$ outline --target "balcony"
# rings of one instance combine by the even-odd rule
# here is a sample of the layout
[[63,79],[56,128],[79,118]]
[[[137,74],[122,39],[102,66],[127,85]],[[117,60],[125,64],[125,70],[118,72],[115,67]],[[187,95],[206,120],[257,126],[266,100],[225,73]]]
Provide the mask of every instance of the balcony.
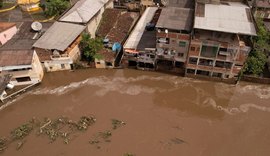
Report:
[[56,61],[62,60],[60,61],[65,60],[70,60],[70,58],[67,54],[63,54],[61,55],[53,55],[49,56],[51,57],[51,60]]

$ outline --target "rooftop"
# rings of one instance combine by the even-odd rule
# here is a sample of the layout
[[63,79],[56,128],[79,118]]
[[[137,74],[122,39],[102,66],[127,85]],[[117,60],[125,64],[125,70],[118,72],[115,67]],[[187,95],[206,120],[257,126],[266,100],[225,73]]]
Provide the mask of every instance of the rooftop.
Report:
[[4,50],[0,51],[0,67],[11,66],[29,65],[31,65],[32,64],[33,50]]
[[163,8],[158,21],[156,27],[160,28],[164,28],[176,30],[182,30],[191,31],[192,27],[194,10],[192,9],[183,8],[171,7],[166,7],[168,8]]
[[261,8],[270,8],[270,1],[268,0],[256,0],[256,7]]
[[55,49],[61,51],[65,51],[72,42],[82,33],[85,28],[86,27],[81,25],[68,23],[59,22],[55,22],[39,39],[35,42],[33,46],[38,48],[45,49],[53,50]]
[[135,12],[128,12],[123,10],[115,9],[106,9],[103,14],[102,20],[97,32],[97,35],[104,38],[106,37],[107,38],[113,43],[113,42],[117,42],[122,43],[126,37],[131,28],[135,21],[139,16],[139,14]]
[[137,49],[137,47],[142,37],[145,30],[146,25],[152,20],[155,14],[155,12],[159,9],[156,7],[148,7],[143,14],[139,20],[137,24],[128,38],[124,45],[124,48],[131,49]]
[[116,53],[111,51],[111,50],[103,48],[103,49],[98,52],[98,54],[100,54],[103,58],[101,59],[103,59],[107,62],[113,62],[115,59]]
[[167,6],[169,7],[173,7],[188,8],[194,8],[194,0],[166,0],[167,2]]
[[[32,22],[24,22],[19,24],[18,25],[18,32],[13,36],[11,40],[10,40],[0,48],[0,52],[2,50],[23,50],[32,49],[32,47],[35,42],[41,34],[32,30],[31,27]],[[42,23],[42,28],[41,32],[45,32],[52,24],[53,23]]]
[[194,28],[201,29],[216,31],[239,34],[256,36],[256,30],[253,21],[250,9],[248,6],[242,3],[238,2],[223,2],[218,5],[214,4],[209,4],[197,3],[196,7]]
[[0,22],[0,33],[14,26],[16,26],[16,23],[2,22]]
[[110,0],[80,0],[63,15],[59,20],[60,21],[70,22],[79,23],[87,23],[91,18],[95,16],[95,14]]

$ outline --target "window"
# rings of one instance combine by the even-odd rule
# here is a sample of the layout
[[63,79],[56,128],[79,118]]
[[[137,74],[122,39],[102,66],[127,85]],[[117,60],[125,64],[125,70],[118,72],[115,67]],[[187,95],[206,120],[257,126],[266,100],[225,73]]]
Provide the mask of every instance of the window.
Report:
[[213,61],[211,60],[203,59],[199,59],[199,65],[208,66],[213,66]]
[[179,47],[186,47],[186,42],[182,41],[179,41]]
[[209,76],[210,74],[210,72],[209,71],[197,70],[197,73],[196,74],[200,75]]
[[15,81],[20,82],[31,81],[31,78],[29,77],[20,77],[15,79],[17,80]]
[[191,47],[190,49],[191,51],[195,51],[195,47]]
[[65,64],[61,64],[61,69],[64,69],[65,68]]
[[178,57],[184,57],[184,53],[178,53]]
[[187,73],[191,74],[195,74],[195,69],[187,69]]
[[190,57],[189,60],[189,64],[195,64],[196,66],[198,58],[194,58]]
[[170,44],[170,39],[168,38],[159,38],[158,41],[158,43]]
[[212,57],[212,58],[216,56],[218,50],[218,46],[215,46],[203,45],[201,51],[201,56],[206,57]]
[[213,72],[212,77],[217,77],[221,78],[222,77],[222,73],[219,73]]

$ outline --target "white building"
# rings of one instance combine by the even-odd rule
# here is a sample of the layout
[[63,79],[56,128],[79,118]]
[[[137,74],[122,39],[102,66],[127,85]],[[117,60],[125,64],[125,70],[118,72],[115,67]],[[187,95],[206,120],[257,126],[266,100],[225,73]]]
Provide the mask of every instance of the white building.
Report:
[[39,56],[44,55],[48,56],[45,59],[43,56],[41,60],[44,64],[44,66],[47,72],[63,70],[68,70],[72,69],[72,66],[75,60],[76,61],[80,56],[80,51],[78,46],[80,41],[81,36],[80,38],[81,33],[85,30],[85,26],[77,24],[66,23],[62,22],[55,22],[33,45],[38,53]]
[[86,29],[89,34],[94,38],[98,26],[101,20],[104,10],[108,8],[113,8],[113,0],[80,0],[62,16],[59,20],[59,21],[64,22],[80,24],[86,25],[87,27]]
[[0,50],[0,76],[3,76],[8,74],[12,75],[11,81],[10,81],[13,85],[17,86],[18,85],[26,85],[33,84],[41,82],[42,79],[44,74],[42,66],[36,53],[34,50]]

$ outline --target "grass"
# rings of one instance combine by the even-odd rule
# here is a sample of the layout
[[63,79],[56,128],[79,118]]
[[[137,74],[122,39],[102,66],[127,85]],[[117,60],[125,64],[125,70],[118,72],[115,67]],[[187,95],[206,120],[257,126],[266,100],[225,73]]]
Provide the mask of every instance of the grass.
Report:
[[8,3],[4,2],[2,7],[0,9],[1,10],[7,9],[12,7],[16,4],[14,3]]

